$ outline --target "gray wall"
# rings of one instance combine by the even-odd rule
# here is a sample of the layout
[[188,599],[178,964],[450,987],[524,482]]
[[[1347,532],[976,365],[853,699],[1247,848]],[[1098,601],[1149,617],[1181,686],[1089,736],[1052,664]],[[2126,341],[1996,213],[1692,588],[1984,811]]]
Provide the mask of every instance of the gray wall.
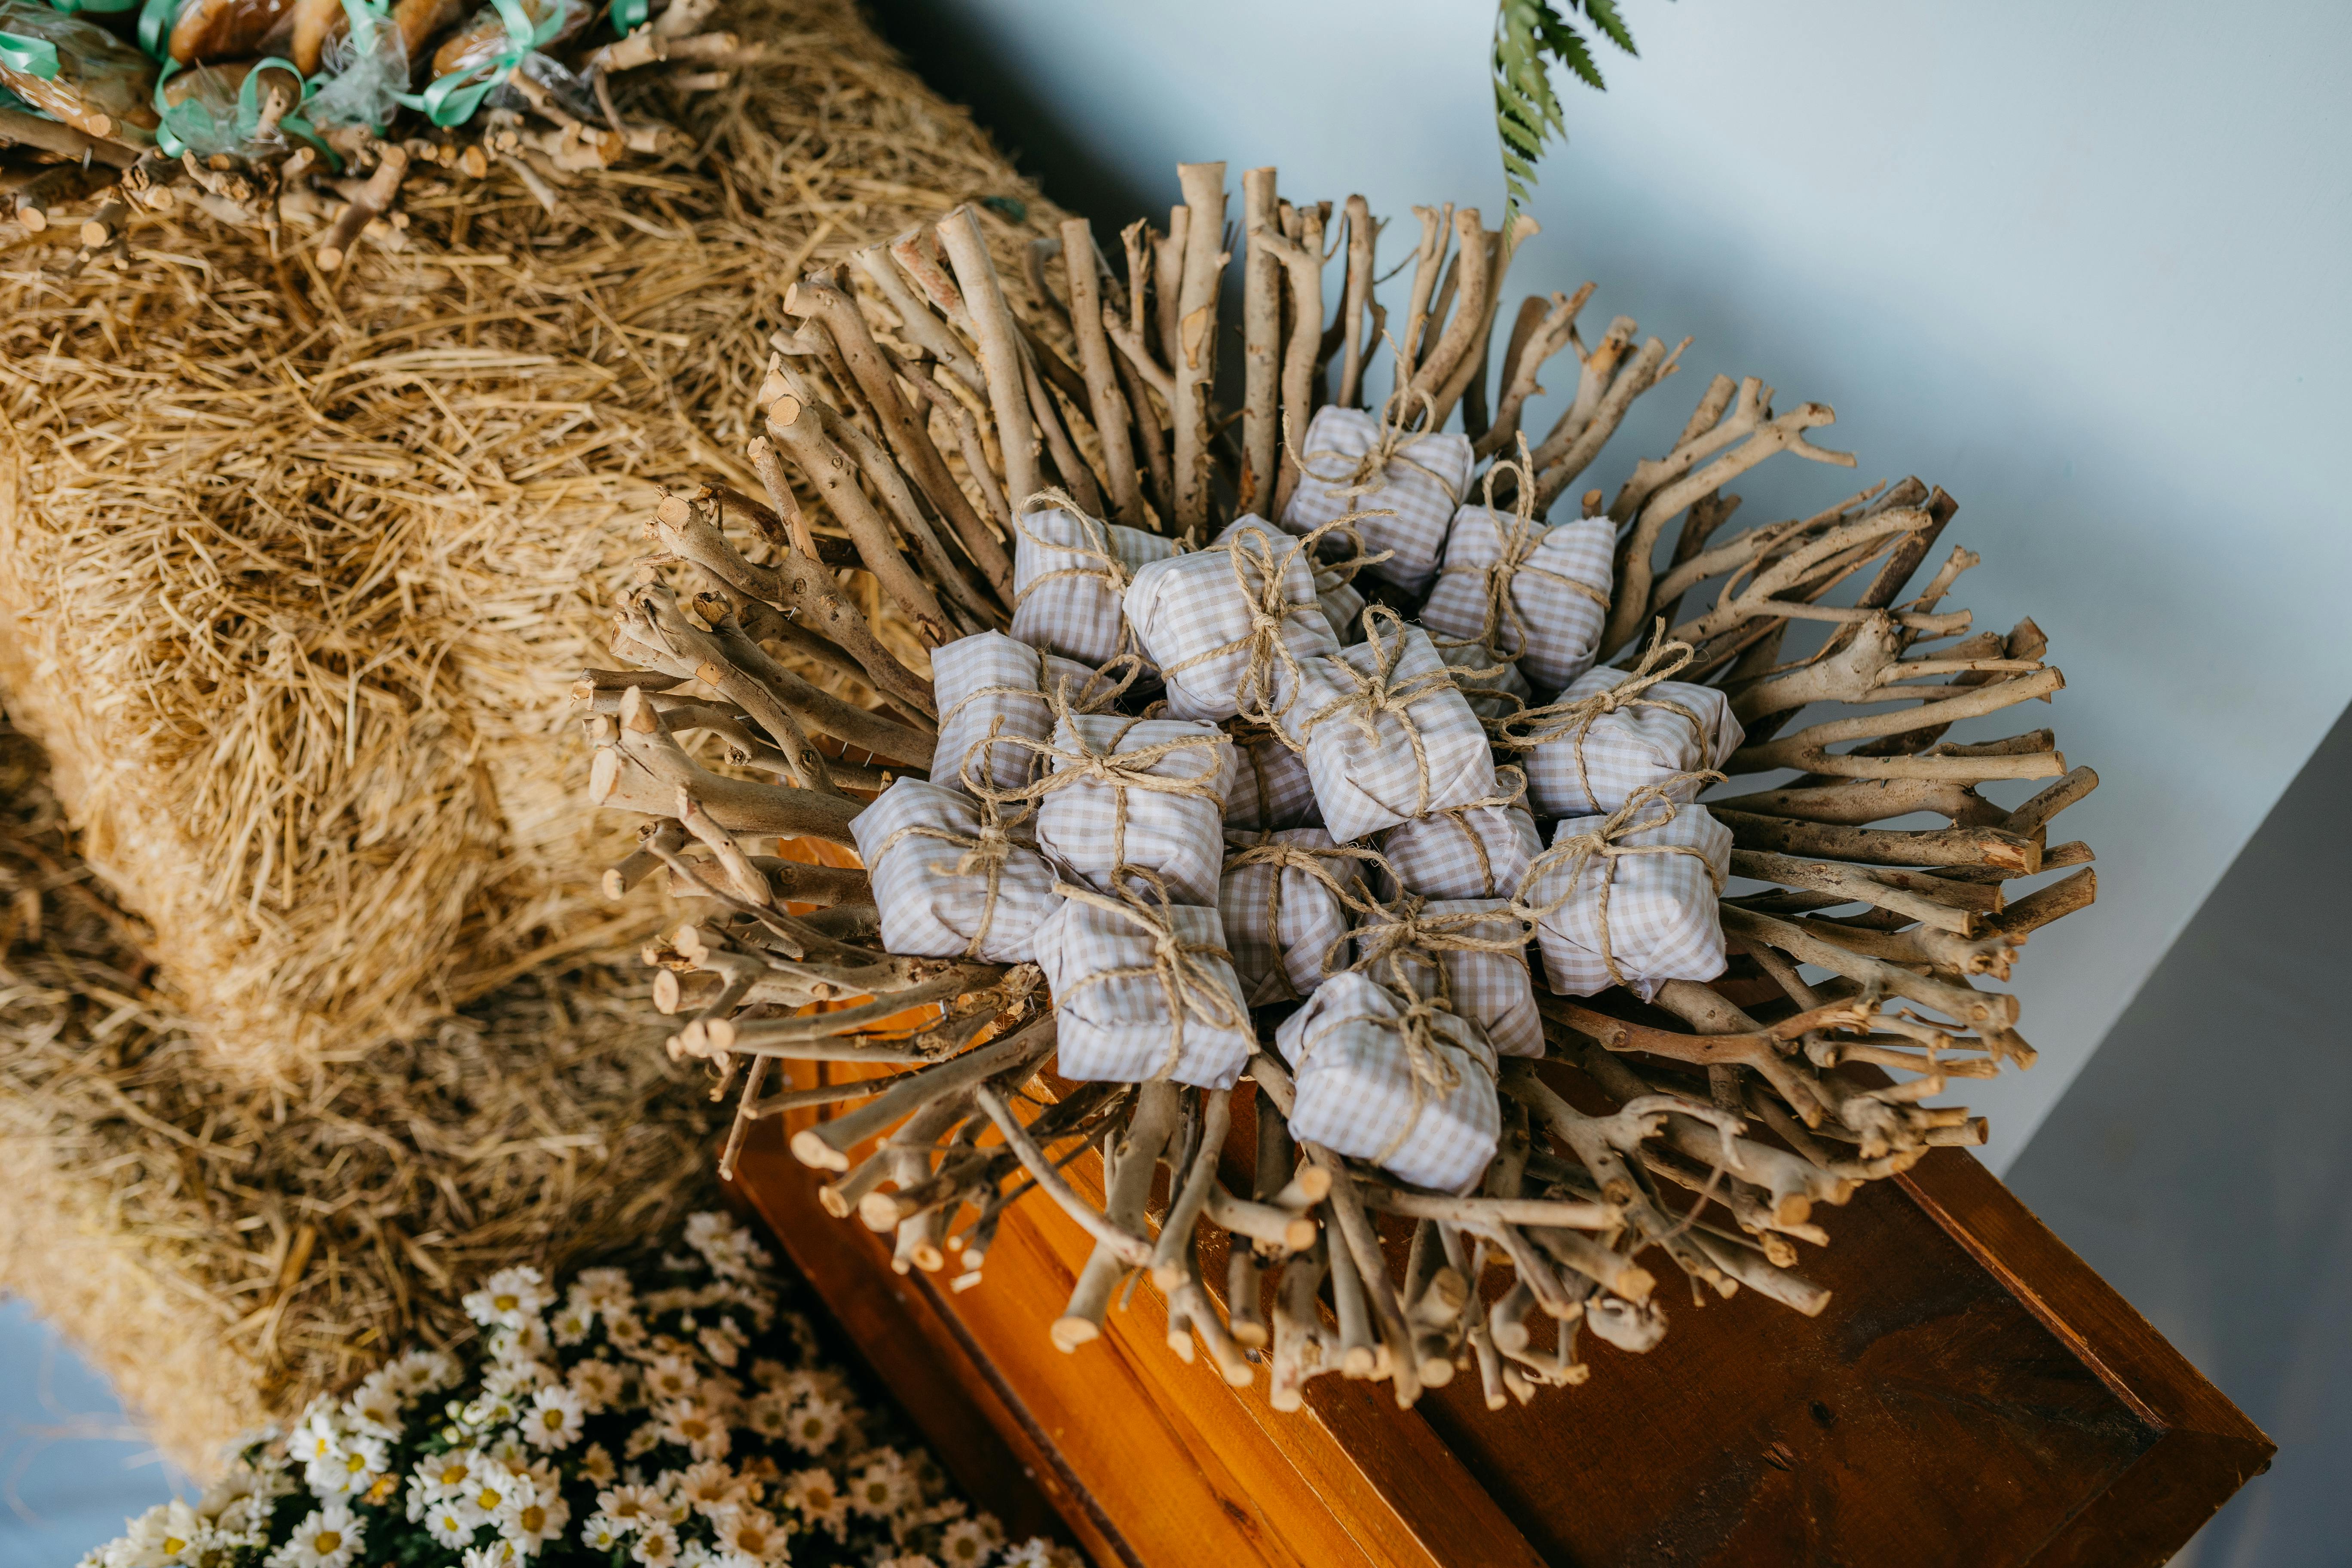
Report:
[[2352,873],[2352,717],[2341,719],[2008,1173],[2019,1194],[2281,1445],[2272,1472],[2250,1484],[2183,1558],[2201,1568],[2317,1568],[2352,1563],[2352,1025],[2337,1008],[2352,931],[2344,900]]

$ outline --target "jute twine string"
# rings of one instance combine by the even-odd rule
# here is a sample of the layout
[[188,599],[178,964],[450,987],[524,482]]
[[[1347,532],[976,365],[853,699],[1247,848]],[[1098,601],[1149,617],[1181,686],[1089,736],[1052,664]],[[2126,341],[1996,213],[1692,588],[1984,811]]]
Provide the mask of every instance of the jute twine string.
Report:
[[[1172,917],[1173,901],[1163,879],[1145,868],[1120,864],[1111,877],[1115,897],[1055,880],[1053,890],[1058,895],[1125,920],[1152,940],[1152,958],[1149,964],[1103,969],[1083,976],[1055,1001],[1061,1007],[1087,988],[1123,980],[1157,980],[1171,1022],[1170,1053],[1149,1081],[1165,1081],[1181,1064],[1188,1019],[1215,1030],[1244,1031],[1248,1017],[1211,965],[1211,961],[1233,962],[1231,952],[1216,944],[1186,942],[1175,932]],[[1129,884],[1140,884],[1140,895]]]
[[[1408,1113],[1398,1131],[1371,1160],[1382,1165],[1408,1142],[1432,1099],[1442,1101],[1459,1089],[1464,1079],[1454,1059],[1457,1056],[1475,1062],[1492,1078],[1495,1072],[1481,1057],[1439,1034],[1437,1024],[1440,1017],[1453,1017],[1461,1022],[1444,995],[1423,997],[1409,987],[1389,989],[1401,1012],[1394,1019],[1363,1019],[1396,1033],[1406,1062],[1411,1096]],[[1305,1041],[1292,1066],[1302,1072],[1322,1037],[1319,1034]]]
[[[1374,668],[1369,675],[1344,658],[1325,659],[1324,667],[1335,681],[1345,680],[1354,689],[1316,712],[1301,726],[1294,748],[1302,751],[1317,728],[1328,720],[1354,721],[1375,749],[1381,743],[1377,720],[1383,713],[1394,714],[1416,763],[1416,805],[1410,816],[1426,815],[1434,787],[1425,742],[1407,710],[1412,704],[1454,687],[1453,671],[1446,666],[1399,680],[1394,673],[1406,647],[1404,623],[1391,607],[1374,604],[1364,611],[1364,625]],[[1382,637],[1383,622],[1392,634]]]
[[1595,801],[1583,747],[1593,726],[1603,716],[1622,710],[1646,707],[1677,714],[1691,725],[1696,744],[1703,756],[1707,747],[1706,723],[1688,705],[1667,698],[1648,696],[1650,689],[1677,674],[1691,662],[1695,650],[1685,642],[1663,640],[1664,622],[1661,618],[1654,638],[1634,670],[1615,685],[1575,700],[1525,710],[1502,721],[1494,732],[1496,745],[1528,752],[1564,736],[1572,740],[1580,786],[1587,801]]
[[[1443,475],[1406,453],[1406,447],[1435,437],[1436,406],[1433,395],[1406,388],[1394,393],[1383,404],[1374,444],[1360,455],[1326,447],[1292,455],[1301,472],[1347,499],[1379,492],[1390,482],[1389,468],[1394,464],[1419,470],[1437,483],[1451,503],[1458,504],[1460,497]],[[1350,466],[1338,476],[1316,472],[1309,461],[1318,458],[1335,458]],[[1429,427],[1416,433],[1408,428],[1412,413],[1422,412]],[[1421,406],[1416,410],[1412,400],[1417,396]]]
[[[1077,678],[1066,672],[1055,684],[1055,690],[1073,712],[1091,714],[1111,710],[1141,673],[1144,662],[1135,654],[1120,654],[1092,671],[1095,679],[1087,684],[1083,700],[1072,700],[1069,688]],[[1001,684],[974,689],[938,715],[942,731],[950,719],[978,700],[987,697],[1036,700],[1053,713],[1052,697],[1043,689]],[[964,756],[957,761],[956,774],[971,789],[973,782],[971,769],[975,757],[987,755],[989,748],[1001,739],[1003,718],[1000,715],[992,724],[989,734],[967,747]],[[1110,671],[1123,667],[1125,672],[1115,684],[1107,687],[1099,683],[1109,679]]]
[[1309,572],[1310,595],[1303,604],[1287,596],[1288,575],[1292,565],[1337,529],[1346,537],[1356,537],[1344,518],[1295,537],[1286,536],[1287,546],[1276,556],[1276,531],[1270,526],[1247,530],[1226,544],[1213,546],[1210,552],[1226,553],[1234,588],[1250,620],[1250,629],[1240,637],[1162,668],[1163,677],[1240,652],[1247,656],[1234,698],[1242,716],[1274,725],[1294,705],[1302,687],[1302,668],[1285,635],[1288,620],[1305,614],[1321,619],[1321,608],[1312,596],[1312,568]]
[[1213,731],[1119,750],[1128,736],[1145,718],[1124,716],[1102,749],[1092,744],[1069,705],[1066,691],[1058,689],[1046,697],[1059,732],[1067,731],[1071,748],[1022,735],[993,735],[984,743],[1008,745],[1034,752],[1044,773],[1032,783],[1008,791],[965,774],[967,785],[977,797],[1000,806],[1041,802],[1051,794],[1089,781],[1110,788],[1113,800],[1113,867],[1127,870],[1125,836],[1129,812],[1128,795],[1131,789],[1156,795],[1205,799],[1221,805],[1213,766],[1192,777],[1169,776],[1154,771],[1167,761],[1187,752],[1230,743],[1223,733]]
[[933,861],[923,868],[934,876],[965,878],[982,875],[985,879],[982,916],[961,955],[966,958],[977,958],[992,928],[999,901],[1003,874],[1015,845],[1006,832],[993,801],[981,802],[981,826],[976,836],[966,836],[949,828],[929,824],[909,824],[894,830],[875,853],[877,864],[903,841],[918,837],[932,839],[964,851],[956,861]]
[[[1557,581],[1599,605],[1605,614],[1611,605],[1608,591],[1550,568],[1528,564],[1550,529],[1534,521],[1535,486],[1530,455],[1524,432],[1517,437],[1518,458],[1494,463],[1484,475],[1484,505],[1491,517],[1496,517],[1497,553],[1493,561],[1477,564],[1446,563],[1438,575],[1477,574],[1485,604],[1484,623],[1475,638],[1446,646],[1468,646],[1472,641],[1501,659],[1519,657],[1528,647],[1528,629],[1510,591],[1519,573]],[[1498,472],[1512,471],[1517,480],[1511,515],[1507,521],[1497,517],[1494,490]]]
[[[1048,487],[1025,497],[1015,512],[1013,526],[1020,538],[1044,549],[1078,557],[1085,563],[1047,570],[1016,591],[1014,601],[1015,609],[1037,588],[1047,582],[1073,578],[1087,578],[1102,583],[1114,598],[1122,598],[1132,579],[1132,572],[1112,548],[1108,523],[1087,515],[1071,497],[1057,488]],[[1045,539],[1030,529],[1024,521],[1031,512],[1047,509],[1059,510],[1077,520],[1079,542],[1064,543]],[[1122,614],[1119,619],[1118,652],[1123,658],[1133,654],[1132,629]],[[1185,548],[1180,540],[1175,545],[1180,552]]]
[[[1537,925],[1572,900],[1586,871],[1597,862],[1601,868],[1595,916],[1600,954],[1614,984],[1631,985],[1613,954],[1609,925],[1610,895],[1619,859],[1632,856],[1680,854],[1696,858],[1706,869],[1718,897],[1724,889],[1725,875],[1698,847],[1680,845],[1627,845],[1619,841],[1629,836],[1664,826],[1676,817],[1680,808],[1666,792],[1685,782],[1700,786],[1725,778],[1719,772],[1680,773],[1659,784],[1643,786],[1595,829],[1562,839],[1530,863],[1510,910],[1518,919]],[[1569,867],[1567,882],[1558,897],[1538,907],[1524,903],[1524,897],[1555,863]],[[1659,814],[1643,819],[1639,814],[1645,805],[1657,807]]]
[[[1301,844],[1265,842],[1239,850],[1226,858],[1225,868],[1227,874],[1237,868],[1263,866],[1269,868],[1265,910],[1265,929],[1277,954],[1273,974],[1281,982],[1289,1000],[1304,1000],[1290,978],[1282,956],[1279,925],[1286,870],[1298,870],[1322,885],[1345,910],[1361,916],[1376,906],[1366,894],[1360,876],[1349,879],[1354,889],[1342,886],[1331,868],[1333,862],[1373,863],[1395,875],[1377,849],[1349,846],[1318,847]],[[1331,973],[1330,951],[1327,950],[1322,973]]]
[[[1468,813],[1483,809],[1506,808],[1523,804],[1528,786],[1524,771],[1513,764],[1497,765],[1496,773],[1498,784],[1505,783],[1505,775],[1509,775],[1507,787],[1493,795],[1423,814],[1426,819],[1449,821],[1468,841],[1478,864],[1482,882],[1490,897],[1508,897],[1496,888],[1492,858],[1483,837],[1468,821]],[[1402,888],[1402,879],[1391,869],[1391,878]]]

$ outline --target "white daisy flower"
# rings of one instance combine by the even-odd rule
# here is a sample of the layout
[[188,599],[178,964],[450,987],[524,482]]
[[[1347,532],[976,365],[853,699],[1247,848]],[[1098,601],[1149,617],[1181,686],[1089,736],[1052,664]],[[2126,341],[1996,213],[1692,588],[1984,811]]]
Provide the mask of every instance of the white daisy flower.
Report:
[[657,1433],[662,1440],[688,1448],[697,1460],[714,1460],[725,1458],[732,1445],[731,1430],[704,1404],[690,1400],[674,1400],[661,1406],[656,1419]]
[[624,1270],[608,1267],[583,1269],[577,1275],[571,1292],[591,1310],[601,1314],[628,1304],[634,1298],[634,1290]]
[[491,1276],[483,1288],[464,1297],[461,1305],[472,1319],[478,1323],[519,1329],[542,1310],[552,1299],[539,1270],[525,1265],[500,1270]]
[[469,1448],[453,1448],[444,1453],[420,1460],[411,1474],[430,1500],[437,1500],[459,1496],[465,1492],[476,1458],[476,1451]]
[[640,1319],[625,1310],[616,1308],[606,1310],[605,1326],[607,1340],[625,1352],[646,1343],[647,1335]]
[[790,1407],[782,1394],[770,1390],[746,1402],[742,1424],[763,1437],[772,1440],[782,1439],[790,1426]]
[[410,1351],[394,1359],[383,1369],[397,1388],[405,1395],[411,1398],[443,1390],[457,1381],[459,1370],[456,1358],[439,1351]]
[[679,1560],[677,1538],[673,1529],[667,1523],[657,1522],[640,1529],[631,1548],[631,1559],[642,1568],[675,1568]]
[[1050,1544],[1042,1537],[1034,1537],[1009,1549],[1002,1562],[1002,1568],[1051,1568]]
[[773,1390],[784,1388],[788,1379],[795,1375],[782,1363],[771,1358],[759,1358],[752,1363],[751,1372],[753,1381],[763,1388]]
[[471,1500],[452,1497],[437,1501],[425,1510],[423,1518],[427,1531],[436,1543],[452,1550],[461,1549],[473,1544],[477,1529],[489,1518]]
[[676,1496],[709,1520],[719,1521],[741,1506],[745,1500],[745,1484],[728,1466],[714,1460],[697,1463],[676,1474]]
[[845,1412],[841,1405],[819,1396],[813,1395],[792,1413],[787,1436],[793,1447],[811,1456],[822,1453],[835,1442],[841,1431]]
[[386,1369],[381,1369],[365,1379],[342,1405],[342,1419],[354,1429],[367,1435],[388,1439],[399,1436],[405,1400],[396,1378]]
[[764,1510],[745,1508],[717,1527],[719,1546],[755,1565],[787,1560],[787,1532]]
[[567,1373],[567,1385],[580,1397],[585,1414],[597,1414],[621,1402],[624,1394],[625,1379],[621,1368],[604,1360],[591,1357],[575,1363]]
[[593,1515],[583,1525],[582,1542],[593,1552],[602,1554],[610,1552],[622,1543],[624,1535],[610,1519],[599,1514]]
[[347,1506],[337,1500],[306,1516],[285,1542],[267,1561],[276,1568],[348,1568],[363,1544],[363,1527]]
[[657,1404],[668,1400],[691,1398],[703,1380],[692,1362],[684,1355],[660,1355],[650,1362],[641,1375],[648,1404]]
[[519,1494],[493,1521],[505,1539],[525,1556],[535,1556],[547,1541],[559,1537],[570,1518],[570,1510],[556,1488],[533,1488]]
[[635,1460],[659,1445],[661,1440],[653,1424],[648,1422],[641,1424],[632,1431],[625,1442],[623,1455],[624,1458]]
[[848,1502],[832,1472],[823,1468],[808,1468],[784,1479],[782,1492],[785,1504],[796,1510],[812,1529],[823,1525],[839,1538],[845,1525]]
[[557,1450],[570,1447],[582,1434],[585,1404],[578,1394],[563,1386],[547,1386],[537,1389],[520,1427],[525,1441],[541,1449]]
[[518,1475],[503,1463],[487,1454],[476,1453],[469,1457],[467,1479],[461,1496],[487,1517],[497,1514],[511,1498],[529,1485],[527,1479]]
[[314,1461],[308,1468],[306,1478],[315,1491],[323,1496],[367,1491],[389,1468],[389,1447],[382,1437],[353,1433],[343,1439],[338,1455],[331,1460]]
[[886,1457],[867,1465],[852,1482],[848,1489],[851,1506],[858,1512],[876,1519],[888,1518],[915,1499],[915,1484],[896,1454],[884,1451]]
[[702,1329],[697,1335],[698,1342],[708,1356],[719,1366],[730,1368],[736,1364],[744,1338],[735,1328],[731,1319],[727,1319],[719,1325]]
[[556,1346],[570,1348],[584,1342],[593,1328],[593,1313],[574,1304],[568,1304],[554,1314],[549,1321],[549,1331]]
[[599,1487],[610,1486],[617,1477],[617,1468],[608,1450],[601,1444],[591,1444],[583,1452],[579,1462],[579,1470],[583,1479]]
[[947,1568],[977,1568],[986,1561],[997,1542],[992,1531],[979,1519],[961,1519],[949,1524],[942,1535],[939,1548],[939,1556]]
[[494,1331],[488,1346],[494,1360],[505,1362],[544,1361],[551,1358],[554,1348],[552,1338],[545,1323],[534,1317],[517,1329]]
[[460,1568],[511,1568],[517,1560],[512,1545],[502,1539],[465,1552],[460,1560]]
[[665,1505],[659,1489],[639,1484],[631,1484],[608,1489],[598,1493],[597,1505],[599,1515],[609,1519],[625,1533],[663,1518]]

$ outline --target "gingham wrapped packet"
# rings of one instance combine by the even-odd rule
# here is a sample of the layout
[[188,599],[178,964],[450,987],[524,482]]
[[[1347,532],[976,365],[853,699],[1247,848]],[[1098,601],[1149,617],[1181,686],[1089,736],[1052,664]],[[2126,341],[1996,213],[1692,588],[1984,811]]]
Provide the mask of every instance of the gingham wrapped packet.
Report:
[[1224,802],[1235,768],[1232,743],[1215,726],[1202,721],[1139,719],[1113,714],[1072,715],[1056,723],[1045,756],[1048,771],[1031,789],[1037,801],[1036,828],[1039,847],[1098,890],[1111,891],[1113,871],[1134,866],[1164,880],[1176,904],[1214,905],[1222,868]]
[[1400,889],[1433,900],[1510,898],[1517,890],[1529,861],[1543,849],[1534,818],[1524,803],[1524,782],[1516,767],[1496,768],[1498,794],[1486,801],[1447,808],[1405,821],[1380,836],[1377,844],[1393,877],[1384,874],[1377,883],[1382,897],[1392,899]]
[[1035,848],[1007,837],[991,807],[952,789],[901,777],[852,820],[851,832],[869,873],[885,948],[894,953],[1017,963],[1034,958],[1037,928],[1057,910],[1054,872]]
[[1552,847],[1532,865],[1520,897],[1521,913],[1534,921],[1548,985],[1559,994],[1591,995],[1621,983],[1650,1001],[1664,980],[1713,980],[1727,966],[1717,900],[1728,874],[1732,836],[1703,805],[1675,803],[1654,785],[1610,816],[1564,819],[1557,827]]
[[1261,726],[1230,723],[1225,728],[1234,745],[1235,773],[1227,795],[1224,816],[1227,827],[1265,831],[1320,825],[1312,780],[1304,761],[1279,735]]
[[1417,816],[1494,795],[1495,772],[1486,733],[1420,627],[1404,626],[1393,613],[1377,605],[1368,613],[1369,640],[1305,667],[1302,695],[1284,722],[1293,740],[1302,742],[1324,825],[1337,841],[1349,842]]
[[1409,895],[1391,904],[1372,906],[1357,922],[1354,966],[1398,992],[1444,999],[1454,1013],[1476,1026],[1498,1056],[1541,1057],[1545,1047],[1527,957],[1528,928],[1507,899],[1423,900]]
[[1166,887],[1130,870],[1120,876],[1117,896],[1061,885],[1062,903],[1036,931],[1036,957],[1050,987],[1058,1024],[1057,1070],[1066,1079],[1138,1082],[1162,1079],[1204,1088],[1229,1089],[1257,1045],[1216,908],[1168,903]]
[[1484,1174],[1496,1150],[1500,1124],[1494,1049],[1469,1022],[1424,999],[1403,997],[1366,975],[1350,973],[1333,977],[1276,1030],[1276,1047],[1293,1068],[1297,1091],[1289,1128],[1297,1138],[1380,1164],[1409,1183],[1444,1192],[1463,1193]]
[[1486,505],[1466,505],[1453,519],[1441,566],[1419,618],[1436,642],[1467,639],[1516,661],[1533,689],[1551,693],[1568,686],[1591,668],[1604,626],[1612,583],[1614,525],[1604,516],[1550,526]]
[[1339,643],[1344,647],[1360,641],[1363,636],[1360,619],[1367,600],[1353,584],[1351,574],[1328,563],[1317,563],[1314,579],[1318,602]]
[[[1057,690],[1076,711],[1093,712],[1108,706],[1126,687],[1118,677],[1038,649],[1000,632],[989,631],[948,642],[932,652],[933,685],[940,716],[931,780],[946,787],[964,789],[961,773],[968,760],[977,781],[1000,790],[1018,790],[1034,778],[1038,764],[1038,747],[1049,738],[1054,721],[1047,691]],[[1001,743],[1003,737],[1020,737],[1036,744],[1025,746]]]
[[1432,647],[1453,672],[1454,681],[1479,719],[1492,726],[1530,707],[1533,691],[1517,664],[1508,659],[1498,659],[1481,643],[1449,640],[1432,633]]
[[1451,520],[1465,491],[1474,460],[1470,439],[1457,433],[1407,434],[1402,426],[1407,414],[1399,399],[1387,421],[1362,411],[1327,405],[1315,413],[1299,452],[1299,479],[1282,517],[1284,529],[1302,535],[1352,512],[1367,513],[1357,521],[1366,552],[1390,552],[1388,559],[1366,565],[1365,571],[1410,593],[1420,593],[1434,574]]
[[1142,650],[1161,673],[1171,716],[1219,720],[1244,714],[1271,720],[1296,700],[1300,661],[1334,654],[1340,647],[1317,597],[1310,542],[1290,537],[1254,515],[1235,521],[1205,550],[1170,556],[1138,568],[1124,595],[1125,614]]
[[1228,852],[1219,894],[1219,907],[1233,963],[1252,1007],[1303,998],[1323,982],[1326,959],[1337,969],[1347,965],[1350,898],[1358,900],[1363,852],[1341,848],[1320,828],[1308,827],[1264,833],[1227,831]]
[[1122,610],[1123,595],[1136,571],[1149,563],[1174,555],[1180,547],[1171,539],[1088,517],[1072,508],[1048,506],[1017,517],[1014,569],[1015,603],[1010,635],[1031,645],[1099,668],[1128,649],[1130,638]]
[[1745,734],[1724,693],[1714,688],[1664,679],[1679,663],[1656,670],[1661,650],[1654,649],[1636,671],[1597,668],[1571,684],[1553,703],[1505,720],[1496,729],[1496,745],[1517,752],[1528,776],[1530,805],[1540,817],[1565,817],[1609,814],[1646,786],[1660,785],[1675,799],[1693,800],[1703,782],[1697,775],[1720,765],[1741,743]]

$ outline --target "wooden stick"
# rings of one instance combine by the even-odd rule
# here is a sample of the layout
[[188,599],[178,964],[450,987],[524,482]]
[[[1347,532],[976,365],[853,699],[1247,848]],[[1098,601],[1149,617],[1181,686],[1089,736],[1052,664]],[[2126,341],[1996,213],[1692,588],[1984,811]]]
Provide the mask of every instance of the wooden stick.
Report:
[[1062,226],[1062,251],[1074,334],[1109,485],[1113,520],[1130,526],[1147,525],[1131,440],[1132,419],[1102,320],[1108,306],[1101,300],[1098,285],[1101,262],[1087,219],[1071,218]]
[[[1265,513],[1274,487],[1281,434],[1278,427],[1277,395],[1282,378],[1281,306],[1281,258],[1271,244],[1284,240],[1276,217],[1276,170],[1269,166],[1246,170],[1243,177],[1245,253],[1244,292],[1244,401],[1242,440],[1242,462],[1235,511]],[[1315,329],[1320,331],[1319,309]]]
[[1030,498],[1045,487],[1037,464],[1038,438],[1033,418],[1020,338],[976,220],[968,206],[959,206],[940,221],[936,229],[961,286],[983,369],[1003,460],[1009,498],[1016,514]]
[[1207,402],[1214,380],[1217,346],[1215,323],[1219,288],[1226,256],[1222,247],[1225,206],[1223,163],[1180,164],[1179,174],[1190,216],[1180,291],[1177,298],[1175,353],[1172,364],[1174,447],[1175,526],[1180,530],[1205,529],[1209,524],[1211,503],[1209,445],[1212,416]]

